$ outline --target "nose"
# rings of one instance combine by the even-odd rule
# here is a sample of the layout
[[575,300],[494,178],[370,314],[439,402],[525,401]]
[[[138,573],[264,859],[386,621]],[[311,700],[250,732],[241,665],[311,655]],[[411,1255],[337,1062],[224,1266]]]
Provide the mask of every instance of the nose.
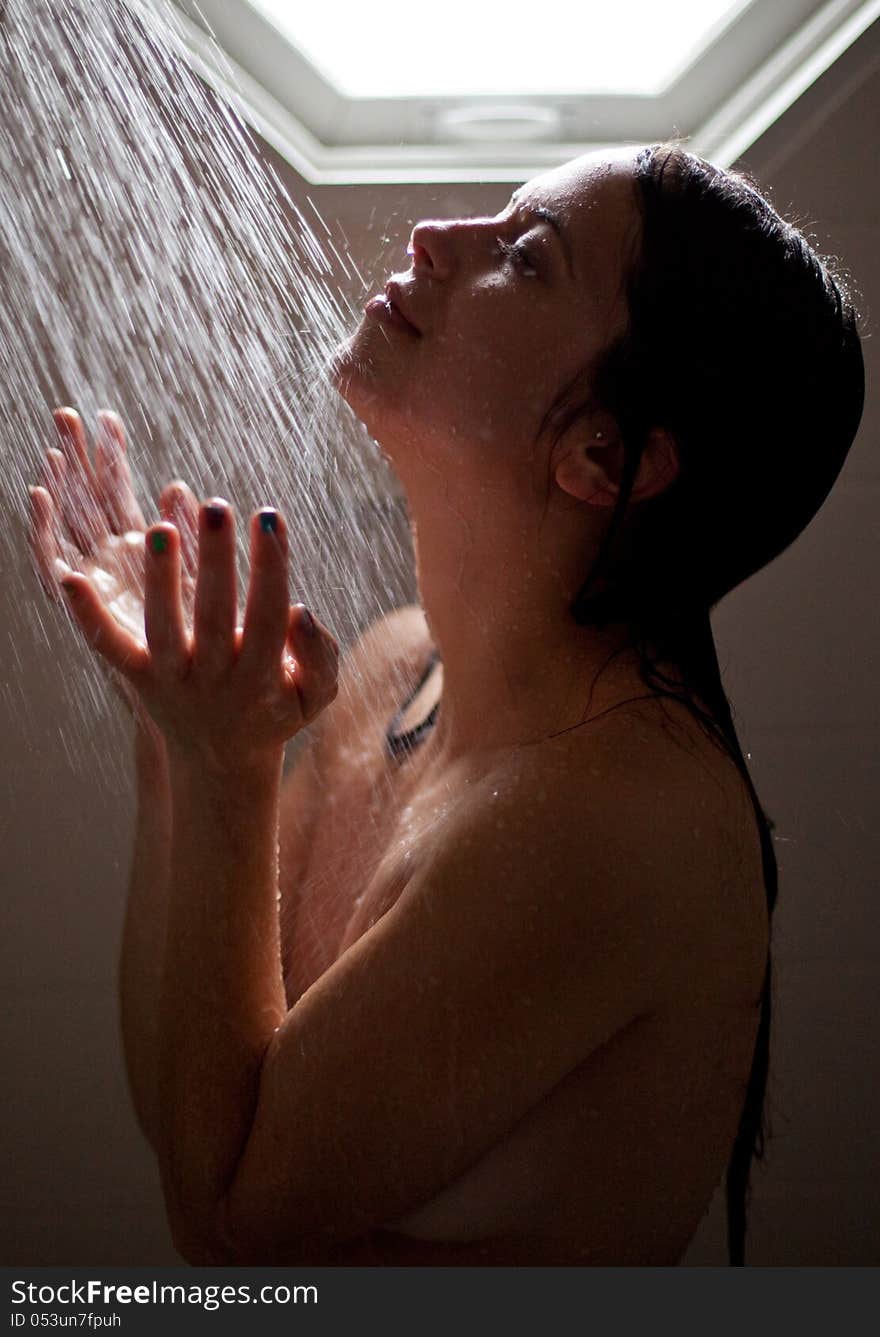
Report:
[[448,270],[450,258],[447,237],[449,224],[441,221],[428,220],[419,223],[413,228],[407,252],[412,258],[413,268],[416,272],[429,271],[439,277]]

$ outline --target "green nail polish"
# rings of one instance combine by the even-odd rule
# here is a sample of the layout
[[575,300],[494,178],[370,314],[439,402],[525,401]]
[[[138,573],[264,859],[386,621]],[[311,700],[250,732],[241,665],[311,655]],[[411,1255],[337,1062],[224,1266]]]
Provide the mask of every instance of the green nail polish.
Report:
[[151,547],[154,554],[162,554],[168,549],[168,535],[163,531],[158,531],[151,534]]
[[277,532],[277,514],[274,510],[266,509],[259,512],[259,519],[262,531],[266,533],[273,533]]

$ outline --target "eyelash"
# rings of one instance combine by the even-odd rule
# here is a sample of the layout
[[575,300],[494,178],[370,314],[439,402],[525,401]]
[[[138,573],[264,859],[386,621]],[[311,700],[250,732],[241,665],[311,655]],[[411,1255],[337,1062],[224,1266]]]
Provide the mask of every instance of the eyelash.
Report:
[[530,254],[520,243],[513,244],[506,242],[502,237],[497,237],[496,242],[500,252],[506,259],[512,260],[517,268],[524,276],[529,277],[537,276],[537,269]]

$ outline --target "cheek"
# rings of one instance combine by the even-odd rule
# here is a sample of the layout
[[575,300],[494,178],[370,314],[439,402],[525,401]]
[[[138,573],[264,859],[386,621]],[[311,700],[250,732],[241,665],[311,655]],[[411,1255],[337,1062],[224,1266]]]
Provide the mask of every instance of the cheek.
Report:
[[[524,435],[531,440],[560,385],[559,351],[537,343],[524,321],[520,320],[518,329],[508,330],[503,337],[483,332],[449,336],[438,342],[435,359],[426,360],[421,388],[428,394],[436,393],[457,406],[461,416],[473,415],[474,422],[503,425],[509,432],[512,425],[520,423]],[[437,374],[432,376],[432,360]]]
[[546,399],[531,377],[516,374],[509,361],[475,355],[456,365],[447,363],[436,377],[427,372],[409,397],[406,406],[412,420],[420,423],[437,439],[461,444],[472,440],[484,455],[497,446],[501,456],[509,463],[512,453],[528,452],[537,436],[547,407]]

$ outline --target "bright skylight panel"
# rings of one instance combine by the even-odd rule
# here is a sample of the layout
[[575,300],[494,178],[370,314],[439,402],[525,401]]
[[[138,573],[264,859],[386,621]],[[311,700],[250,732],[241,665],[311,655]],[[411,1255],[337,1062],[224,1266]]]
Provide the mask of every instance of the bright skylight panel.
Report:
[[542,0],[526,5],[520,0],[446,0],[429,6],[414,0],[267,0],[249,0],[341,93],[355,97],[404,97],[607,93],[655,95],[664,89],[749,2],[742,0]]

